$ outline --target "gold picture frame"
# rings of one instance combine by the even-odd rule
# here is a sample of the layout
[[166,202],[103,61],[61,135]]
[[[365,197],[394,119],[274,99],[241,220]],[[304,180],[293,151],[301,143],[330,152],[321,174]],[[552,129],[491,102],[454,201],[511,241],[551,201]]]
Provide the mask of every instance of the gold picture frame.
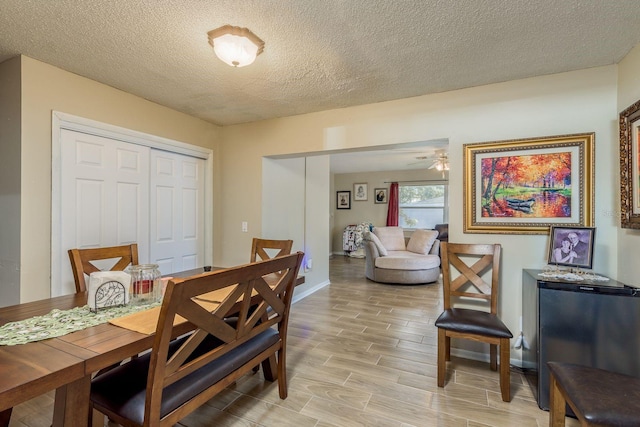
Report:
[[580,227],[594,227],[594,202],[595,154],[594,149],[595,133],[577,134],[470,144],[464,144],[464,233],[506,234],[548,234],[551,226]]
[[638,101],[620,113],[619,120],[620,146],[620,166],[621,228],[640,229],[640,156],[638,143],[640,145],[640,101]]

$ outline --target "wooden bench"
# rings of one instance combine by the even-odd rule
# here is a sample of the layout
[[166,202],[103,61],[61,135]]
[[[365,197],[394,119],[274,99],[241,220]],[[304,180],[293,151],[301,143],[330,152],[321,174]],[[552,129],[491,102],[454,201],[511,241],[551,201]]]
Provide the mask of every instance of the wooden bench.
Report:
[[601,426],[634,427],[640,426],[640,378],[633,377],[600,369],[567,363],[553,362],[548,362],[550,374],[550,394],[549,427],[561,427],[565,425],[566,403],[572,409],[582,426]]
[[[259,364],[263,366],[265,378],[272,381],[277,379],[280,397],[284,400],[287,396],[286,367],[286,341],[288,318],[295,283],[304,253],[299,253],[182,279],[169,280],[162,304],[153,347],[150,352],[93,379],[91,389],[91,406],[123,426],[173,425]],[[179,315],[194,325],[194,332],[172,341],[174,319]],[[213,298],[221,296],[217,306]],[[270,286],[264,278],[269,277]],[[276,276],[276,284],[271,283]]]

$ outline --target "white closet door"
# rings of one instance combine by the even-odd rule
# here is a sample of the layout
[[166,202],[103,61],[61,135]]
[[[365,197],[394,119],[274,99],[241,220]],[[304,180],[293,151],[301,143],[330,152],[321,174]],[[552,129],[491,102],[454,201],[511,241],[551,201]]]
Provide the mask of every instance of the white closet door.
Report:
[[150,260],[158,264],[162,273],[167,274],[203,266],[204,262],[204,174],[205,164],[204,160],[179,154],[153,149],[151,153],[150,236]]
[[149,250],[149,157],[150,149],[146,147],[70,130],[61,130],[61,137],[61,263],[61,279],[52,289],[52,296],[74,293],[75,289],[70,263],[66,254],[67,250],[73,248],[88,248],[121,245],[138,242],[140,262],[148,258]]

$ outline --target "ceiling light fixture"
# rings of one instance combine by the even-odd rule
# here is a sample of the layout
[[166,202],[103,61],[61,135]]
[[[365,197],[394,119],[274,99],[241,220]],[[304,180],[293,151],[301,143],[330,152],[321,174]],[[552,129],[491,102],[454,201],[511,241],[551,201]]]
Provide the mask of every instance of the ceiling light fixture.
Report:
[[264,42],[248,29],[229,25],[226,25],[208,32],[209,43],[213,46],[215,52],[219,59],[231,66],[236,67],[241,67],[252,64],[258,55],[263,52],[264,46]]
[[440,160],[439,158],[436,164],[435,167],[438,171],[448,171],[449,169],[449,163],[447,159],[441,158]]
[[444,153],[443,153],[439,155],[439,156],[431,167],[442,173],[443,180],[446,176],[446,172],[449,171],[449,165],[448,156]]

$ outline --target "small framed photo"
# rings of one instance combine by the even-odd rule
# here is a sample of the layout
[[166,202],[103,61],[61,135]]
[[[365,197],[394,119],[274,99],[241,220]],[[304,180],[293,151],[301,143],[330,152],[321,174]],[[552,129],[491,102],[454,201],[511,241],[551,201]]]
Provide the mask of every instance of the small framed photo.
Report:
[[387,193],[388,189],[386,188],[375,188],[374,191],[374,199],[376,204],[379,204],[388,203],[388,198]]
[[368,199],[368,190],[367,183],[355,183],[354,186],[354,201],[367,201]]
[[337,195],[336,206],[337,209],[350,209],[351,207],[351,192],[349,191],[337,191]]
[[552,226],[550,233],[550,240],[548,260],[548,264],[567,266],[581,268],[591,269],[592,267],[594,245],[595,227],[570,227]]

